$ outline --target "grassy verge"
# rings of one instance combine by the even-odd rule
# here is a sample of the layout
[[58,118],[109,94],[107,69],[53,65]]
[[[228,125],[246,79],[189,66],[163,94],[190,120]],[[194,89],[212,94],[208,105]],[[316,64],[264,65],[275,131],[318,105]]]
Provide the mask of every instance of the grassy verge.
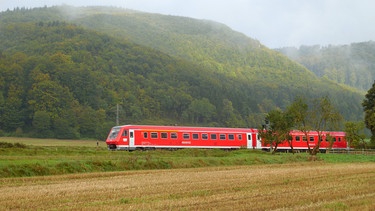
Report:
[[[162,150],[129,152],[125,151],[108,151],[102,141],[98,147],[95,141],[77,141],[71,140],[67,141],[53,140],[27,139],[13,139],[4,141],[0,140],[0,177],[16,177],[58,175],[77,173],[102,172],[132,170],[163,169],[191,168],[204,167],[233,166],[269,164],[277,164],[309,162],[309,156],[305,153],[296,154],[280,153],[275,155],[265,152],[254,150],[248,150],[244,149],[231,151],[225,151],[217,149],[188,149],[173,151]],[[322,154],[318,154],[316,162],[333,163],[368,162],[375,162],[375,156],[371,155]]]

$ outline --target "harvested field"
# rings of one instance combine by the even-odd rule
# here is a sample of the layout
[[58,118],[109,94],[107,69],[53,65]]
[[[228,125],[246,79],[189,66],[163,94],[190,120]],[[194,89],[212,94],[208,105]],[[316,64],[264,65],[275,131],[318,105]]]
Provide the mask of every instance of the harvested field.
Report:
[[220,167],[186,169],[133,171],[81,174],[23,178],[6,178],[0,179],[0,208],[6,210],[213,210],[342,210],[346,209],[355,210],[375,210],[375,163],[326,164],[318,162],[313,163],[302,163],[275,165]]

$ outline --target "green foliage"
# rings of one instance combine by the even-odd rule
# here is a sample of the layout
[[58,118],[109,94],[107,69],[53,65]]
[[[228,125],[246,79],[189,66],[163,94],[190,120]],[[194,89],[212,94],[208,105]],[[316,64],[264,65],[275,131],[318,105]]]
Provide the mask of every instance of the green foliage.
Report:
[[[292,116],[288,113],[277,109],[269,112],[266,117],[266,124],[264,129],[260,129],[259,135],[260,135],[264,144],[269,144],[272,152],[274,154],[277,150],[278,145],[288,140],[290,140],[290,136],[289,134],[291,129],[292,129],[294,122]],[[291,144],[291,148],[293,149],[293,147]]]
[[323,139],[322,131],[337,130],[337,129],[342,121],[342,117],[335,107],[331,102],[331,100],[327,96],[316,99],[314,99],[310,102],[306,101],[306,99],[300,97],[296,98],[294,102],[287,108],[287,112],[290,116],[295,127],[304,133],[307,138],[310,131],[316,131],[318,134],[318,141],[316,145],[311,149],[309,144],[307,143],[308,150],[311,155],[316,155],[319,151],[320,144]]
[[[320,80],[304,68],[281,55],[264,47],[260,43],[230,29],[222,24],[185,18],[133,12],[114,8],[75,8],[63,6],[57,7],[9,11],[0,13],[0,129],[7,133],[12,133],[18,128],[25,132],[39,137],[82,138],[90,137],[103,140],[115,122],[118,104],[121,108],[118,113],[120,124],[137,123],[211,125],[233,127],[258,127],[265,113],[276,108],[286,108],[293,100],[295,96],[305,95],[311,99],[324,95],[330,96],[343,114],[348,120],[361,118],[360,94],[346,90],[330,81]],[[64,11],[68,11],[79,15],[75,17],[68,16]],[[43,126],[41,118],[47,120]]]
[[375,81],[372,86],[372,88],[370,88],[365,96],[365,98],[362,103],[363,109],[365,113],[365,124],[368,129],[370,129],[371,133],[372,133],[371,142],[371,147],[374,147],[375,145]]
[[365,139],[366,137],[364,133],[364,129],[365,125],[364,122],[346,122],[345,125],[345,130],[346,136],[345,138],[348,143],[351,147],[360,148],[366,148],[367,142],[366,144]]
[[198,124],[201,122],[206,123],[213,120],[215,116],[216,112],[216,107],[210,103],[208,99],[204,98],[200,100],[193,100],[187,110],[186,109],[187,114],[186,114],[191,120],[193,124]]
[[353,43],[349,45],[343,45],[333,46],[331,45],[324,47],[318,45],[312,46],[302,46],[298,49],[294,48],[282,48],[277,50],[288,56],[290,58],[300,63],[320,77],[324,77],[339,83],[348,85],[363,91],[367,90],[372,84],[375,78],[374,66],[375,64],[375,41],[367,41],[369,42]]
[[51,137],[52,131],[52,125],[51,118],[49,113],[45,111],[36,111],[34,114],[32,122],[32,124],[36,134],[36,137],[43,138]]
[[18,143],[16,143],[0,142],[0,148],[25,148],[28,147],[24,144],[16,142]]

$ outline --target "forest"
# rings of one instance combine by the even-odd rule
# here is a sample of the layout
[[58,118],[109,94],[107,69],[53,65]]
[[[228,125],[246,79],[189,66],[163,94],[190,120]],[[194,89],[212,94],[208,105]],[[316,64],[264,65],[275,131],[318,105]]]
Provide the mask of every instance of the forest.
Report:
[[304,67],[278,52],[267,48],[258,42],[219,23],[187,18],[144,13],[115,8],[90,7],[86,8],[73,8],[66,6],[46,8],[26,9],[22,8],[0,13],[0,136],[10,135],[31,137],[72,139],[87,138],[105,139],[110,128],[116,124],[116,118],[120,124],[169,124],[239,127],[257,127],[261,125],[267,112],[276,108],[286,108],[296,97],[301,96],[312,99],[324,96],[330,97],[332,101],[346,120],[363,120],[362,101],[365,94],[354,88],[340,84],[327,77],[320,78]]
[[298,48],[284,47],[286,48],[276,49],[287,56],[291,59],[303,65],[320,77],[325,77],[338,83],[347,85],[363,91],[370,89],[375,79],[375,41],[367,41],[369,42],[354,43],[347,45],[336,45],[322,46],[318,45],[312,46],[302,46]]

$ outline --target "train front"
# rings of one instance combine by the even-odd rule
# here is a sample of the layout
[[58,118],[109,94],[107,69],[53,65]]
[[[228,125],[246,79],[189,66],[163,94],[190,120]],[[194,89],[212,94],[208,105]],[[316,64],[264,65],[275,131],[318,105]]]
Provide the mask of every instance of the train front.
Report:
[[106,140],[106,143],[109,150],[115,150],[120,148],[120,144],[121,140],[120,141],[121,136],[122,135],[120,135],[123,128],[122,126],[116,126],[114,127],[113,127],[109,133],[109,134]]

